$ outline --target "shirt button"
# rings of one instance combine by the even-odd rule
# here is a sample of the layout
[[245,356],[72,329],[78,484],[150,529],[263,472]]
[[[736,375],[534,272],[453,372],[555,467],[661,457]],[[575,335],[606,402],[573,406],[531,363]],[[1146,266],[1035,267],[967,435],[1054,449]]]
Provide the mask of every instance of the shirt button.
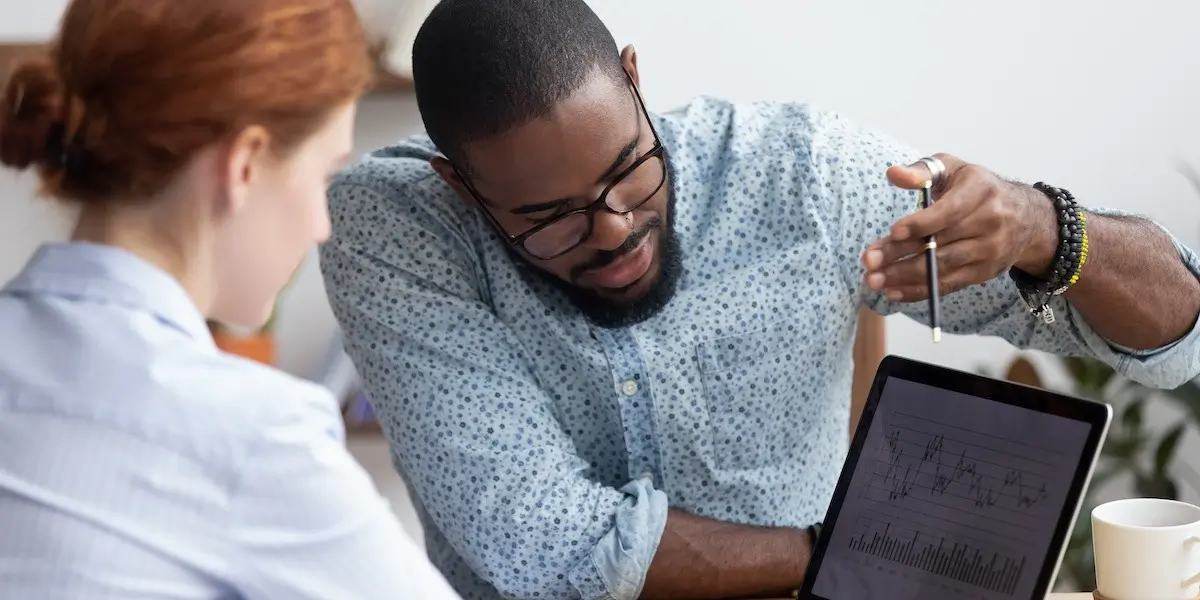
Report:
[[623,394],[627,396],[632,396],[638,392],[639,387],[636,381],[631,379],[623,382],[620,389]]

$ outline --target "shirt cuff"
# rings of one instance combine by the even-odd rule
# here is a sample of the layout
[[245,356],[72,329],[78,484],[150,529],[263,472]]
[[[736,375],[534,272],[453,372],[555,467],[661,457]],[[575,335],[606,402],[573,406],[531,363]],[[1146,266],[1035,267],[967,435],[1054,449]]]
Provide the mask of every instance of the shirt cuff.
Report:
[[584,600],[634,600],[640,596],[646,575],[664,531],[669,508],[666,493],[656,489],[648,476],[633,481],[619,490],[627,496],[617,509],[614,527],[604,536],[569,574],[569,578]]

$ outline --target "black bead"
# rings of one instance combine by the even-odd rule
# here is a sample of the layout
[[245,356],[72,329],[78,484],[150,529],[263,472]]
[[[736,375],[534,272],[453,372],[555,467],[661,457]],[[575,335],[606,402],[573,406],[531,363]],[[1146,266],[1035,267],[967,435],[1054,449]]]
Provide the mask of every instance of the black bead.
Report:
[[1014,268],[1010,270],[1010,276],[1025,296],[1038,295],[1048,296],[1056,290],[1068,285],[1070,277],[1077,273],[1086,230],[1080,209],[1073,196],[1069,191],[1048,185],[1043,182],[1037,182],[1033,187],[1045,195],[1055,209],[1059,235],[1051,268],[1047,278],[1043,279],[1033,277]]

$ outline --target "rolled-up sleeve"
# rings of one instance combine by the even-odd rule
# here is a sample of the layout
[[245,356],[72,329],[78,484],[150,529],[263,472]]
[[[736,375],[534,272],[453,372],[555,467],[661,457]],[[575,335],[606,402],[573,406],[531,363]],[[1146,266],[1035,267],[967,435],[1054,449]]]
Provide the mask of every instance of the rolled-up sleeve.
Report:
[[[1087,324],[1083,316],[1060,296],[1056,301],[1055,311],[1069,310],[1071,320],[1079,325],[1080,332],[1092,353],[1109,364],[1115,364],[1118,371],[1136,381],[1159,388],[1175,388],[1200,375],[1200,321],[1194,323],[1192,329],[1180,339],[1156,349],[1132,349],[1112,342],[1102,337]],[[1155,223],[1172,242],[1185,266],[1194,277],[1200,278],[1200,261],[1194,251],[1183,244],[1162,225]],[[1091,213],[1123,217],[1134,216],[1126,212],[1107,209],[1089,209]]]
[[[885,171],[892,165],[912,164],[923,155],[882,134],[861,127],[833,113],[821,115],[810,139],[797,149],[815,173],[820,205],[827,207],[828,236],[843,267],[847,284],[861,296],[865,304],[881,314],[902,313],[926,323],[929,309],[926,302],[896,303],[863,285],[864,269],[860,258],[867,245],[886,235],[896,221],[917,209],[915,192],[890,186]],[[1129,379],[1157,388],[1174,388],[1200,375],[1200,336],[1195,328],[1178,341],[1154,350],[1136,351],[1116,345],[1100,336],[1065,298],[1058,296],[1049,303],[1057,318],[1050,325],[1032,314],[1007,274],[944,296],[941,302],[943,329],[950,333],[1000,336],[1018,348],[1040,350],[1064,356],[1090,356],[1103,361]],[[1194,252],[1171,236],[1182,260],[1194,275],[1200,277],[1200,265]],[[1117,211],[1088,208],[1093,213],[1126,215]]]
[[330,191],[336,234],[321,250],[321,265],[332,306],[345,335],[347,350],[359,370],[399,465],[436,527],[477,575],[509,598],[637,598],[667,519],[667,497],[647,480],[636,480],[618,490],[591,479],[589,463],[577,454],[572,441],[556,419],[551,397],[539,385],[529,355],[485,301],[480,268],[453,219],[415,201],[396,211],[395,200],[364,186],[342,183]]

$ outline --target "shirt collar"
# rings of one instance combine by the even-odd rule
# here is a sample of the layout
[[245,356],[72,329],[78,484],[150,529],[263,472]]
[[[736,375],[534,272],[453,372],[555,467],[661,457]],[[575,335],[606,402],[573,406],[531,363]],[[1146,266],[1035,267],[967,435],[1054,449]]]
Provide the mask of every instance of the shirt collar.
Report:
[[181,331],[199,342],[215,346],[205,320],[193,301],[177,280],[155,265],[123,249],[111,246],[80,242],[47,244],[40,247],[21,272],[3,289],[8,292],[50,295],[123,306],[153,314],[163,323]]

